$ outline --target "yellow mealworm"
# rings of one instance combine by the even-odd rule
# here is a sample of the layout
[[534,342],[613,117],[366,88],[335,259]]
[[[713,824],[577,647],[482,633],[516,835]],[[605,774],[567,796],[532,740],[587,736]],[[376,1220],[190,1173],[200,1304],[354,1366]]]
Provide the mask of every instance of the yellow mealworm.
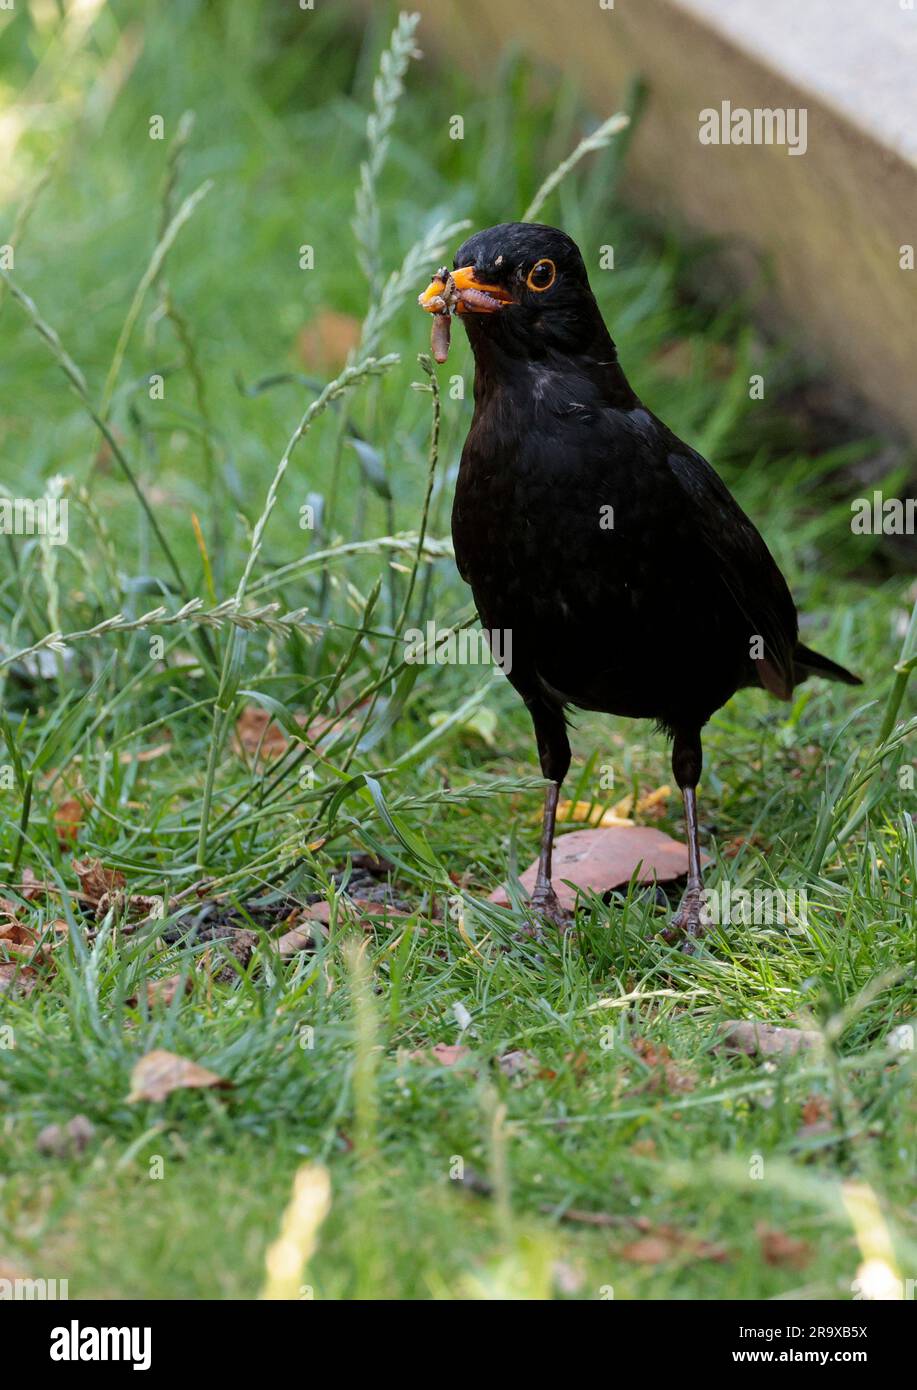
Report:
[[475,305],[479,310],[494,311],[501,309],[502,305],[500,301],[485,291],[470,287],[458,292],[458,300],[461,305],[470,307]]

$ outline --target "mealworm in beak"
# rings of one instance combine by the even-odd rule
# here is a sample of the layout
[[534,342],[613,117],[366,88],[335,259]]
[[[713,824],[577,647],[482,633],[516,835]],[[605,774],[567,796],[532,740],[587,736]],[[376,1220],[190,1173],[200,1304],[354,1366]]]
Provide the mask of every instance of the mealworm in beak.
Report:
[[475,307],[480,310],[487,311],[496,311],[503,307],[502,302],[483,290],[470,287],[459,292],[459,305],[463,307]]
[[434,314],[431,329],[431,351],[436,362],[442,364],[446,362],[449,352],[451,328],[451,316],[447,311]]

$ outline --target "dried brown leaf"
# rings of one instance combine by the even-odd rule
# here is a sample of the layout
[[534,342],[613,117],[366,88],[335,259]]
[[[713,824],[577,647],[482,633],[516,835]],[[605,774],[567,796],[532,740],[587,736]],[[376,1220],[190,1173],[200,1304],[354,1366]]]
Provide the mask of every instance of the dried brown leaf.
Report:
[[272,762],[285,752],[289,744],[289,738],[267,711],[256,704],[245,706],[236,722],[232,744],[237,755],[249,760],[257,759],[259,767]]
[[[147,982],[145,988],[147,1003],[150,1009],[159,1004],[166,1008],[173,1002],[181,986],[182,976],[177,974],[171,976]],[[189,994],[193,988],[193,981],[191,977],[185,977],[184,992]],[[133,996],[125,1001],[130,1007],[136,1007],[138,1000],[137,996]]]
[[69,848],[76,842],[84,815],[84,807],[78,799],[70,797],[60,803],[55,810],[54,815],[55,830],[60,847],[65,850]]
[[745,1053],[750,1056],[792,1055],[802,1050],[818,1048],[822,1041],[820,1033],[815,1031],[794,1029],[770,1024],[756,1020],[731,1020],[720,1024],[720,1037],[716,1046],[724,1051]]
[[812,1094],[804,1102],[801,1109],[801,1117],[802,1123],[797,1133],[797,1138],[805,1140],[814,1138],[831,1133],[833,1126],[831,1105],[826,1096]]
[[101,920],[113,907],[119,916],[132,926],[138,926],[150,920],[161,920],[165,914],[165,906],[163,897],[159,895],[125,894],[121,892],[104,892],[96,903],[96,919]]
[[126,1098],[130,1104],[140,1101],[161,1101],[177,1089],[225,1088],[230,1087],[232,1083],[210,1070],[186,1058],[162,1049],[157,1049],[141,1057],[132,1070],[130,1095]]
[[95,906],[106,895],[113,895],[125,886],[126,881],[123,874],[117,870],[105,868],[98,858],[82,860],[73,860],[73,868],[79,881],[82,896]]
[[442,1043],[437,1043],[430,1049],[426,1048],[416,1049],[407,1053],[408,1060],[426,1063],[436,1063],[442,1066],[451,1067],[459,1063],[470,1055],[470,1049],[462,1045],[449,1045]]
[[94,1136],[95,1128],[90,1120],[84,1115],[79,1114],[72,1117],[66,1125],[52,1124],[45,1127],[37,1136],[36,1145],[39,1152],[51,1156],[61,1158],[77,1156],[83,1153]]
[[360,322],[353,316],[326,308],[321,310],[301,329],[297,339],[297,353],[303,365],[309,369],[324,372],[336,370],[344,365],[350,352],[359,345],[361,330]]
[[814,1252],[811,1246],[806,1240],[793,1237],[775,1228],[769,1228],[765,1223],[758,1223],[756,1230],[763,1258],[767,1264],[775,1266],[788,1266],[798,1270],[804,1268],[810,1261]]
[[[653,826],[613,826],[571,832],[560,837],[555,844],[553,859],[553,884],[562,907],[569,911],[574,910],[577,891],[590,890],[601,894],[629,883],[636,870],[638,882],[669,882],[685,876],[688,870],[688,854],[686,846]],[[521,876],[521,885],[530,895],[534,889],[538,863],[537,858]],[[504,886],[490,894],[490,900],[506,907],[510,900]]]
[[620,1253],[622,1257],[633,1262],[654,1265],[664,1263],[676,1257],[724,1262],[729,1258],[729,1252],[723,1245],[699,1239],[689,1233],[683,1232],[672,1226],[663,1226],[656,1228],[648,1228],[646,1234],[623,1248]]
[[542,1069],[538,1058],[532,1052],[521,1050],[513,1050],[504,1054],[497,1059],[497,1064],[503,1075],[511,1078],[534,1072],[541,1075]]
[[638,1089],[648,1091],[663,1089],[670,1092],[687,1092],[693,1090],[696,1084],[694,1074],[687,1065],[673,1058],[667,1046],[641,1037],[633,1039],[632,1045],[635,1052],[651,1069],[651,1074]]
[[123,766],[133,762],[144,763],[157,759],[166,753],[172,751],[172,743],[168,741],[153,747],[135,751],[125,750],[119,754],[119,761]]
[[643,1236],[623,1247],[620,1252],[621,1257],[635,1263],[655,1265],[667,1262],[678,1252],[679,1247],[663,1236]]
[[802,1105],[801,1114],[802,1122],[805,1127],[811,1127],[831,1116],[831,1104],[824,1095],[811,1094]]
[[26,900],[31,901],[43,896],[53,889],[54,885],[38,879],[34,872],[29,866],[23,870],[22,881],[18,886],[18,890]]
[[[0,947],[5,946],[24,947],[33,948],[38,939],[37,934],[30,928],[21,923],[18,919],[6,917],[0,917]],[[4,900],[0,900],[1,907]]]
[[26,995],[30,994],[38,984],[39,978],[38,972],[31,966],[22,966],[18,962],[0,961],[0,994],[17,992]]

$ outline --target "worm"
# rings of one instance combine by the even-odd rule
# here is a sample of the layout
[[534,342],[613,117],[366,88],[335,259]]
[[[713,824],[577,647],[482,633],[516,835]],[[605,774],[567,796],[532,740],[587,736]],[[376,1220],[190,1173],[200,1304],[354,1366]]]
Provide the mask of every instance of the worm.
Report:
[[452,313],[468,308],[489,311],[500,310],[501,302],[483,290],[472,288],[458,290],[451,273],[445,266],[435,272],[434,282],[441,286],[433,299],[426,302],[425,307],[432,311],[433,319],[431,330],[431,351],[436,362],[442,364],[447,360],[450,343]]
[[502,309],[501,302],[483,290],[468,288],[459,292],[458,301],[460,306],[476,306],[479,310],[490,311]]
[[446,362],[449,352],[451,328],[451,316],[447,308],[443,311],[434,313],[431,329],[431,352],[436,362],[442,364]]

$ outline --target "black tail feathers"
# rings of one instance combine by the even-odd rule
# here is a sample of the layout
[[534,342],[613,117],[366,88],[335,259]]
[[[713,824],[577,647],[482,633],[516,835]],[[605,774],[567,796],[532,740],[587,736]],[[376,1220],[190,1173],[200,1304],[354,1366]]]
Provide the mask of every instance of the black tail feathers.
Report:
[[830,659],[798,643],[794,653],[795,685],[812,675],[816,675],[853,686],[862,685],[862,679]]

